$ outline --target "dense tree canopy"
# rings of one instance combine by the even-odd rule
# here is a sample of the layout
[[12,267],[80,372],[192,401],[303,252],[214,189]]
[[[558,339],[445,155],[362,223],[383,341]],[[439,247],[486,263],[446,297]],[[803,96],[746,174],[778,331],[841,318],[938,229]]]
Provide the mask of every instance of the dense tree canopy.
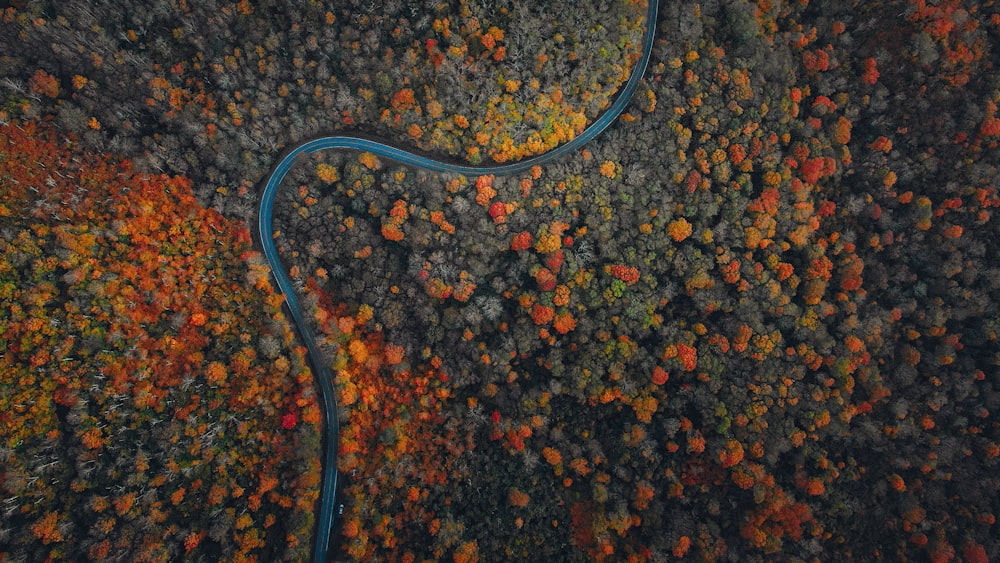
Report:
[[139,554],[152,560],[180,558],[302,558],[308,550],[319,476],[317,423],[320,417],[308,370],[268,283],[266,270],[251,248],[247,229],[196,203],[187,179],[137,172],[127,163],[77,151],[74,140],[27,122],[2,126],[0,170],[0,394],[0,491],[3,513],[0,555],[28,560],[133,557]]
[[[998,558],[1000,275],[997,246],[1000,4],[968,0],[813,3],[745,0],[663,3],[651,66],[621,121],[578,153],[514,177],[435,175],[362,152],[319,152],[301,158],[285,179],[276,204],[274,236],[322,343],[339,393],[343,520],[335,535],[339,558],[351,560],[874,560],[986,561]],[[308,550],[318,479],[317,412],[311,376],[240,220],[253,217],[257,188],[280,148],[331,130],[356,131],[464,163],[504,162],[542,153],[570,139],[602,111],[632,69],[644,23],[644,1],[585,2],[554,12],[542,2],[357,1],[289,7],[270,2],[159,2],[125,11],[84,1],[14,3],[0,20],[3,143],[0,147],[0,324],[0,441],[0,557],[120,556],[298,559]]]

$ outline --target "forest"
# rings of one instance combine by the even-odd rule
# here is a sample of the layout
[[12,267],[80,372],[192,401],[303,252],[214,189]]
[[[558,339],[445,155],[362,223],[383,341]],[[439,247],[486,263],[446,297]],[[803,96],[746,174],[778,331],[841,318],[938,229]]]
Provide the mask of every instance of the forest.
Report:
[[[360,150],[319,151],[299,156],[276,196],[273,236],[337,390],[339,504],[328,558],[337,561],[988,561],[1000,559],[1000,418],[1000,229],[992,217],[1000,205],[1000,5],[995,0],[663,1],[659,3],[652,56],[640,85],[619,120],[581,150],[513,175],[436,174]],[[269,171],[289,149],[323,134],[358,135],[447,162],[488,167],[542,155],[576,137],[606,110],[634,70],[647,26],[646,0],[582,1],[558,10],[541,1],[415,0],[311,2],[158,0],[146,3],[15,0],[0,8],[0,561],[301,561],[313,556],[325,437],[315,372],[252,230]]]

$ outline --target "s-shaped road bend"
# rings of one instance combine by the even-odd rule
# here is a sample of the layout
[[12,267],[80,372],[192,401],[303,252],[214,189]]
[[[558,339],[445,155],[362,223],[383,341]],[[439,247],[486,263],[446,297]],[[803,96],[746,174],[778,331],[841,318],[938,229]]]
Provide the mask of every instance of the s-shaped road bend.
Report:
[[469,176],[493,174],[499,176],[516,174],[576,151],[610,126],[626,108],[643,77],[652,52],[659,0],[648,0],[646,27],[643,38],[641,54],[628,80],[611,106],[580,134],[567,143],[534,158],[512,163],[494,166],[468,166],[434,160],[403,149],[368,139],[349,136],[325,136],[305,142],[293,148],[275,165],[264,187],[258,217],[259,237],[267,260],[299,334],[307,349],[320,396],[323,414],[325,443],[322,466],[323,471],[319,513],[314,552],[314,562],[321,563],[327,560],[330,537],[337,516],[336,493],[338,480],[337,455],[339,440],[339,424],[333,376],[324,361],[287,272],[280,260],[272,233],[274,200],[283,179],[301,154],[333,149],[349,149],[369,152],[411,166],[441,173],[454,173]]

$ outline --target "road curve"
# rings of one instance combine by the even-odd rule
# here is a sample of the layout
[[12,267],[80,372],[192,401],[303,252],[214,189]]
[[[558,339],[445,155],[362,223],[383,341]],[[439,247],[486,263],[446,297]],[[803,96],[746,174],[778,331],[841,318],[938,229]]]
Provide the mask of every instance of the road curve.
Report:
[[659,0],[648,0],[645,29],[641,54],[628,80],[611,106],[579,135],[569,142],[539,156],[517,162],[493,166],[472,166],[455,164],[431,159],[402,149],[369,139],[349,136],[330,136],[313,139],[291,149],[274,167],[263,191],[258,217],[259,237],[267,260],[301,338],[306,345],[321,398],[324,417],[325,450],[323,456],[323,475],[313,561],[326,562],[331,533],[337,516],[336,493],[338,481],[337,454],[339,439],[339,425],[333,375],[324,362],[313,333],[285,268],[281,263],[273,237],[273,209],[275,197],[285,176],[301,154],[331,149],[349,149],[365,151],[409,165],[441,173],[455,173],[470,176],[490,174],[499,176],[517,174],[575,151],[604,131],[626,108],[643,77],[653,48]]

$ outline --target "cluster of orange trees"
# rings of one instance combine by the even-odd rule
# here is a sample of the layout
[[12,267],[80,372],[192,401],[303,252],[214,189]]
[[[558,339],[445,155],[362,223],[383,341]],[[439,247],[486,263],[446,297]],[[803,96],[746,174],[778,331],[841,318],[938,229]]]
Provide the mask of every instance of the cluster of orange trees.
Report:
[[247,229],[194,201],[188,179],[138,172],[127,162],[78,151],[74,140],[33,123],[10,123],[0,133],[0,327],[0,503],[0,558],[36,560],[105,560],[116,557],[168,560],[189,557],[244,559],[303,558],[308,552],[319,479],[319,416],[310,374],[268,283],[267,272],[251,250]]

